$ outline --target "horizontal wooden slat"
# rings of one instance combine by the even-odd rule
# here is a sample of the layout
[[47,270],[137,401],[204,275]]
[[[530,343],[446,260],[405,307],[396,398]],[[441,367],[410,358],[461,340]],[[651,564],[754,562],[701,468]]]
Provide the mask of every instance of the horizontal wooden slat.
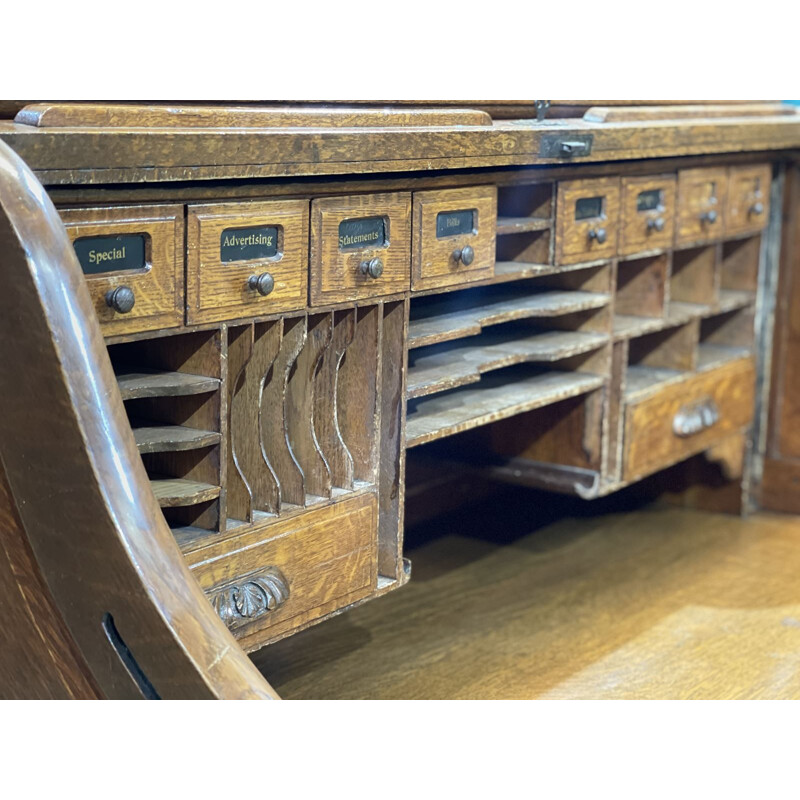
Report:
[[[609,295],[579,291],[547,291],[535,294],[523,295],[517,294],[501,296],[482,305],[448,312],[446,303],[425,309],[426,316],[411,320],[409,324],[409,347],[413,348],[479,333],[482,327],[532,317],[552,317],[602,307],[609,303]],[[437,308],[443,309],[441,314],[434,313]]]
[[407,398],[420,397],[470,383],[478,382],[482,373],[525,362],[551,362],[597,349],[607,342],[609,338],[606,334],[576,331],[547,331],[517,338],[487,333],[450,347],[434,348],[434,352],[416,351],[411,357],[407,382]]
[[218,444],[221,438],[220,433],[174,425],[166,426],[144,425],[133,423],[133,432],[139,453],[171,452],[196,449]]
[[409,410],[406,432],[408,448],[480,426],[591,391],[603,385],[604,378],[582,373],[546,372],[519,379],[509,378],[504,374],[485,376],[477,386],[456,389],[448,393],[419,401],[415,408]]
[[595,106],[588,109],[582,118],[587,122],[601,123],[641,121],[669,121],[691,119],[791,116],[797,113],[794,107],[779,103],[744,103],[737,105],[723,104],[640,106],[617,107]]
[[497,222],[497,235],[513,234],[546,230],[552,227],[553,222],[550,218],[528,217],[498,217]]
[[216,378],[176,372],[150,371],[143,370],[117,375],[117,381],[123,400],[167,396],[178,396],[200,394],[214,391],[219,387],[220,381]]
[[220,487],[195,481],[184,479],[151,476],[150,482],[152,490],[161,507],[175,507],[192,505],[216,499],[220,493]]

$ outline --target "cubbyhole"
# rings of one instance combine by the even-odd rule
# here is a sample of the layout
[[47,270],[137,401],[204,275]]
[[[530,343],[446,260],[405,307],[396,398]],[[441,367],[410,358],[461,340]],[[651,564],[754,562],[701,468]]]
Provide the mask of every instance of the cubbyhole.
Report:
[[721,287],[724,290],[749,292],[754,294],[757,290],[761,245],[761,235],[724,242],[722,246]]
[[551,229],[547,229],[524,232],[519,232],[512,235],[498,235],[496,242],[496,262],[505,263],[519,263],[548,264],[552,263],[551,254]]
[[713,305],[719,301],[719,283],[717,265],[717,245],[674,251],[673,256],[669,296],[671,301]]
[[698,351],[698,369],[708,369],[721,365],[727,362],[752,355],[754,344],[754,308],[751,306],[726,313],[712,316],[702,320],[700,326],[700,339]]
[[666,297],[666,289],[668,277],[668,254],[627,260],[618,262],[617,270],[615,302],[615,314],[647,317],[663,317],[665,313]]
[[631,339],[629,343],[628,366],[626,377],[626,398],[630,399],[641,391],[652,389],[655,385],[673,380],[697,368],[698,343],[699,339],[699,320],[695,319],[688,323]]
[[553,183],[539,183],[498,187],[498,218],[535,218],[547,220],[552,219],[553,197]]

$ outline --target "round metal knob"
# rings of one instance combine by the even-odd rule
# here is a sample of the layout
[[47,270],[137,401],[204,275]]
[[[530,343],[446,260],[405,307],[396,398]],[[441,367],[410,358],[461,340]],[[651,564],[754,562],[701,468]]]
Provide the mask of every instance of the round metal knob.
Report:
[[664,218],[659,217],[648,219],[647,224],[648,230],[652,231],[663,232],[665,225]]
[[716,210],[712,209],[700,215],[700,220],[712,224],[716,222],[718,217]]
[[465,245],[464,247],[453,251],[452,256],[456,263],[460,261],[463,265],[468,266],[472,264],[474,260],[474,250],[470,245]]
[[121,286],[108,291],[105,296],[105,301],[107,305],[115,311],[122,314],[130,312],[134,308],[135,302],[135,296],[133,290],[126,286]]
[[598,244],[602,244],[606,242],[607,237],[607,233],[605,228],[599,228],[597,229],[593,229],[589,231],[589,238],[597,241]]
[[763,203],[759,201],[754,204],[750,209],[750,213],[754,215],[761,215],[764,211],[764,207]]
[[272,292],[275,284],[273,276],[270,273],[266,272],[261,274],[251,276],[248,280],[248,285],[251,290],[258,292],[261,296],[266,296]]
[[361,262],[360,267],[362,273],[377,280],[383,273],[384,267],[382,260],[376,257],[369,260]]

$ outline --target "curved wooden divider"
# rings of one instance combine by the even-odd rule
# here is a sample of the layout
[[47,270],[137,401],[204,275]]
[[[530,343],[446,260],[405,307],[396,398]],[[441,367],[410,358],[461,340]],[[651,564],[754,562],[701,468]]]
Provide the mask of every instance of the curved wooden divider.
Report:
[[0,455],[7,483],[0,495],[0,599],[13,643],[0,649],[0,697],[212,698],[273,698],[277,696],[225,628],[189,571],[153,495],[138,452],[79,264],[55,209],[31,171],[12,150],[0,142],[0,260],[3,282],[0,305]]

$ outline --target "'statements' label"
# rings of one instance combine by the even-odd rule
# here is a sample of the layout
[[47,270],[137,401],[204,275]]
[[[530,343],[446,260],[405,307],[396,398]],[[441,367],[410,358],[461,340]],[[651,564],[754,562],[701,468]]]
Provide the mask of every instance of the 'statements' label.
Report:
[[274,226],[256,226],[254,227],[225,229],[220,236],[220,260],[224,263],[240,261],[248,261],[275,257],[278,253],[278,228]]
[[126,235],[78,238],[73,244],[77,256],[82,269],[85,274],[95,274],[125,270],[140,270],[146,268],[146,250],[145,245],[146,235],[141,234]]
[[339,249],[343,250],[364,248],[383,247],[386,243],[386,234],[385,217],[373,217],[371,218],[352,219],[342,221],[339,226]]
[[475,222],[475,209],[470,210],[462,210],[450,212],[442,212],[437,215],[436,228],[436,234],[437,238],[443,238],[456,235],[477,233]]

